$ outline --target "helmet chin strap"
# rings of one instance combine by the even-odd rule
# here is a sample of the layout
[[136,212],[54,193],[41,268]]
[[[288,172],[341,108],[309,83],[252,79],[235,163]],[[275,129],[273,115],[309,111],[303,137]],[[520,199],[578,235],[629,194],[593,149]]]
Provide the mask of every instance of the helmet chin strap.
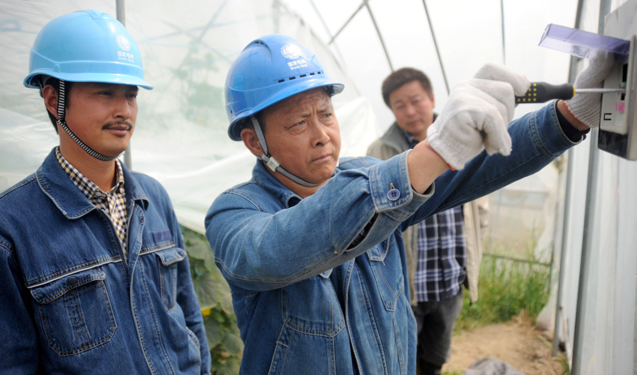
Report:
[[262,149],[263,151],[263,155],[259,157],[273,172],[277,171],[292,181],[302,186],[307,187],[316,187],[321,184],[315,184],[302,179],[292,174],[283,168],[278,162],[275,158],[269,155],[266,140],[263,134],[259,124],[257,120],[253,115],[250,118]]
[[59,80],[59,85],[58,106],[57,110],[58,114],[58,118],[57,122],[60,127],[87,153],[91,156],[99,160],[104,161],[110,161],[115,159],[118,157],[109,157],[101,154],[92,149],[78,138],[71,130],[67,125],[64,120],[65,116],[65,83],[63,80]]

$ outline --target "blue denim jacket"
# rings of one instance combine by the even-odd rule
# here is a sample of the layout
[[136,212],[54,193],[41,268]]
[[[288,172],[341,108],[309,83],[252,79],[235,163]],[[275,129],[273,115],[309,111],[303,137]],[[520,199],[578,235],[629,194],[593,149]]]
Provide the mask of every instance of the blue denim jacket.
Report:
[[[416,346],[416,325],[410,308],[408,279],[401,231],[432,214],[477,198],[537,171],[574,144],[562,132],[552,105],[513,122],[509,130],[513,140],[513,153],[510,157],[479,155],[462,170],[443,174],[424,195],[416,194],[411,187],[407,167],[407,152],[383,162],[371,158],[343,159],[333,177],[312,196],[302,199],[279,183],[259,161],[254,169],[252,180],[228,190],[215,200],[206,217],[205,224],[217,264],[230,285],[237,320],[245,346],[240,373],[248,374],[415,374]],[[349,246],[370,221],[374,223],[358,246]]]
[[129,259],[123,263],[121,245],[106,214],[89,202],[60,166],[52,151],[37,172],[0,195],[0,339],[0,372],[4,374],[209,374],[210,357],[201,314],[191,281],[188,261],[179,227],[168,196],[159,183],[148,176],[130,173],[123,165],[129,219]]

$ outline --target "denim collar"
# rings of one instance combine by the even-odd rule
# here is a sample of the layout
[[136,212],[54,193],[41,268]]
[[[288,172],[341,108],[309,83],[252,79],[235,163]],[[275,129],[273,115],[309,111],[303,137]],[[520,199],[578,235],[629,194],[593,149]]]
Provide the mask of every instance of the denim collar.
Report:
[[[57,208],[69,219],[76,219],[81,217],[96,208],[78,188],[74,185],[72,181],[57,161],[54,148],[45,159],[43,163],[36,173],[36,178],[41,189],[52,201]],[[127,168],[122,164],[122,171],[125,182],[126,192],[128,200],[134,201],[145,209],[148,207],[148,199],[145,192]]]
[[269,192],[273,196],[280,201],[285,208],[289,208],[298,204],[302,199],[301,197],[290,190],[286,187],[272,175],[267,170],[263,162],[258,159],[252,172],[252,176],[255,183],[259,185]]

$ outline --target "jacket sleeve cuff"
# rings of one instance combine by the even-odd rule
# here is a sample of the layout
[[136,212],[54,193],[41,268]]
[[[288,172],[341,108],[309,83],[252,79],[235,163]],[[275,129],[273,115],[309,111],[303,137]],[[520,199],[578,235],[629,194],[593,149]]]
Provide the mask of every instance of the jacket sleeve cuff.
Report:
[[408,172],[407,157],[409,150],[386,161],[374,165],[370,170],[369,180],[371,192],[375,207],[376,213],[383,213],[397,221],[405,221],[425,202],[432,196],[435,190],[433,183],[424,194],[419,194],[413,190]]

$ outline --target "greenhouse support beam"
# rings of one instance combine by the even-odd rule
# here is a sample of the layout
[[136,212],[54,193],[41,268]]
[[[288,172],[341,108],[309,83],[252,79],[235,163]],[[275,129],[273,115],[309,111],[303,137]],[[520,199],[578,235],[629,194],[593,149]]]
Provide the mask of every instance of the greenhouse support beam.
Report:
[[[564,211],[560,257],[558,281],[558,288],[556,304],[556,310],[552,353],[552,357],[557,357],[559,346],[559,333],[561,328],[563,313],[563,305],[564,291],[566,254],[568,250],[568,229],[570,225],[569,219],[571,204],[571,195],[573,172],[574,149],[568,150],[567,169],[565,177],[566,183],[565,188]],[[566,342],[569,337],[564,337]]]
[[[585,210],[585,215],[583,231],[582,254],[580,264],[580,269],[573,346],[573,353],[571,363],[571,375],[581,375],[583,370],[582,366],[583,354],[585,346],[585,334],[587,329],[586,318],[588,307],[588,299],[590,291],[588,285],[591,272],[592,262],[591,260],[593,252],[597,250],[594,244],[594,235],[596,218],[595,215],[597,200],[597,188],[599,176],[599,159],[597,132],[592,130],[591,135],[589,162],[589,167],[587,181],[587,194]],[[611,10],[611,0],[601,0],[600,3],[598,33],[602,35],[604,31],[605,17]]]
[[385,55],[389,65],[391,72],[395,71],[394,70],[392,63],[385,44],[374,16],[372,11],[368,3],[368,0],[365,0],[363,3],[366,7],[376,31],[381,44]]
[[503,65],[506,65],[506,53],[505,32],[504,11],[504,1],[502,0],[500,1],[501,13],[501,21],[502,41],[502,49],[503,61]]
[[429,26],[436,51],[438,59],[441,69],[448,96],[450,94],[450,90],[447,78],[445,69],[442,61],[441,54],[439,50],[438,45],[432,24],[427,7],[426,0],[422,0]]
[[[571,205],[573,170],[574,149],[570,149],[568,153],[567,164],[567,169],[565,177],[566,184],[565,188],[564,211],[560,256],[558,280],[558,288],[556,306],[556,311],[552,352],[553,357],[557,356],[559,348],[559,334],[563,320],[563,303],[564,295],[565,273],[566,253],[568,252],[569,220]],[[578,61],[577,57],[572,55],[570,63],[568,82],[573,83],[575,82]],[[575,22],[574,23],[574,28],[579,29],[581,23],[584,0],[579,0],[577,5]],[[568,336],[564,335],[565,342],[568,341]]]
[[[125,0],[116,0],[116,18],[122,25],[126,27],[125,8]],[[129,170],[132,170],[131,146],[131,139],[124,153],[124,162],[126,166]]]
[[[324,18],[317,7],[314,1],[315,0],[309,0],[315,12],[319,18],[326,32],[330,39],[332,37],[331,32],[327,24],[326,23]],[[337,44],[335,44],[334,47],[341,61],[337,63],[342,69],[344,64],[340,63],[345,61],[345,60]],[[356,87],[356,91],[358,91],[359,96],[360,94]]]
[[368,0],[364,0],[360,5],[357,10],[353,13],[345,23],[338,31],[330,40],[327,45],[331,45],[339,35],[351,21],[355,16],[365,5],[367,1]]

